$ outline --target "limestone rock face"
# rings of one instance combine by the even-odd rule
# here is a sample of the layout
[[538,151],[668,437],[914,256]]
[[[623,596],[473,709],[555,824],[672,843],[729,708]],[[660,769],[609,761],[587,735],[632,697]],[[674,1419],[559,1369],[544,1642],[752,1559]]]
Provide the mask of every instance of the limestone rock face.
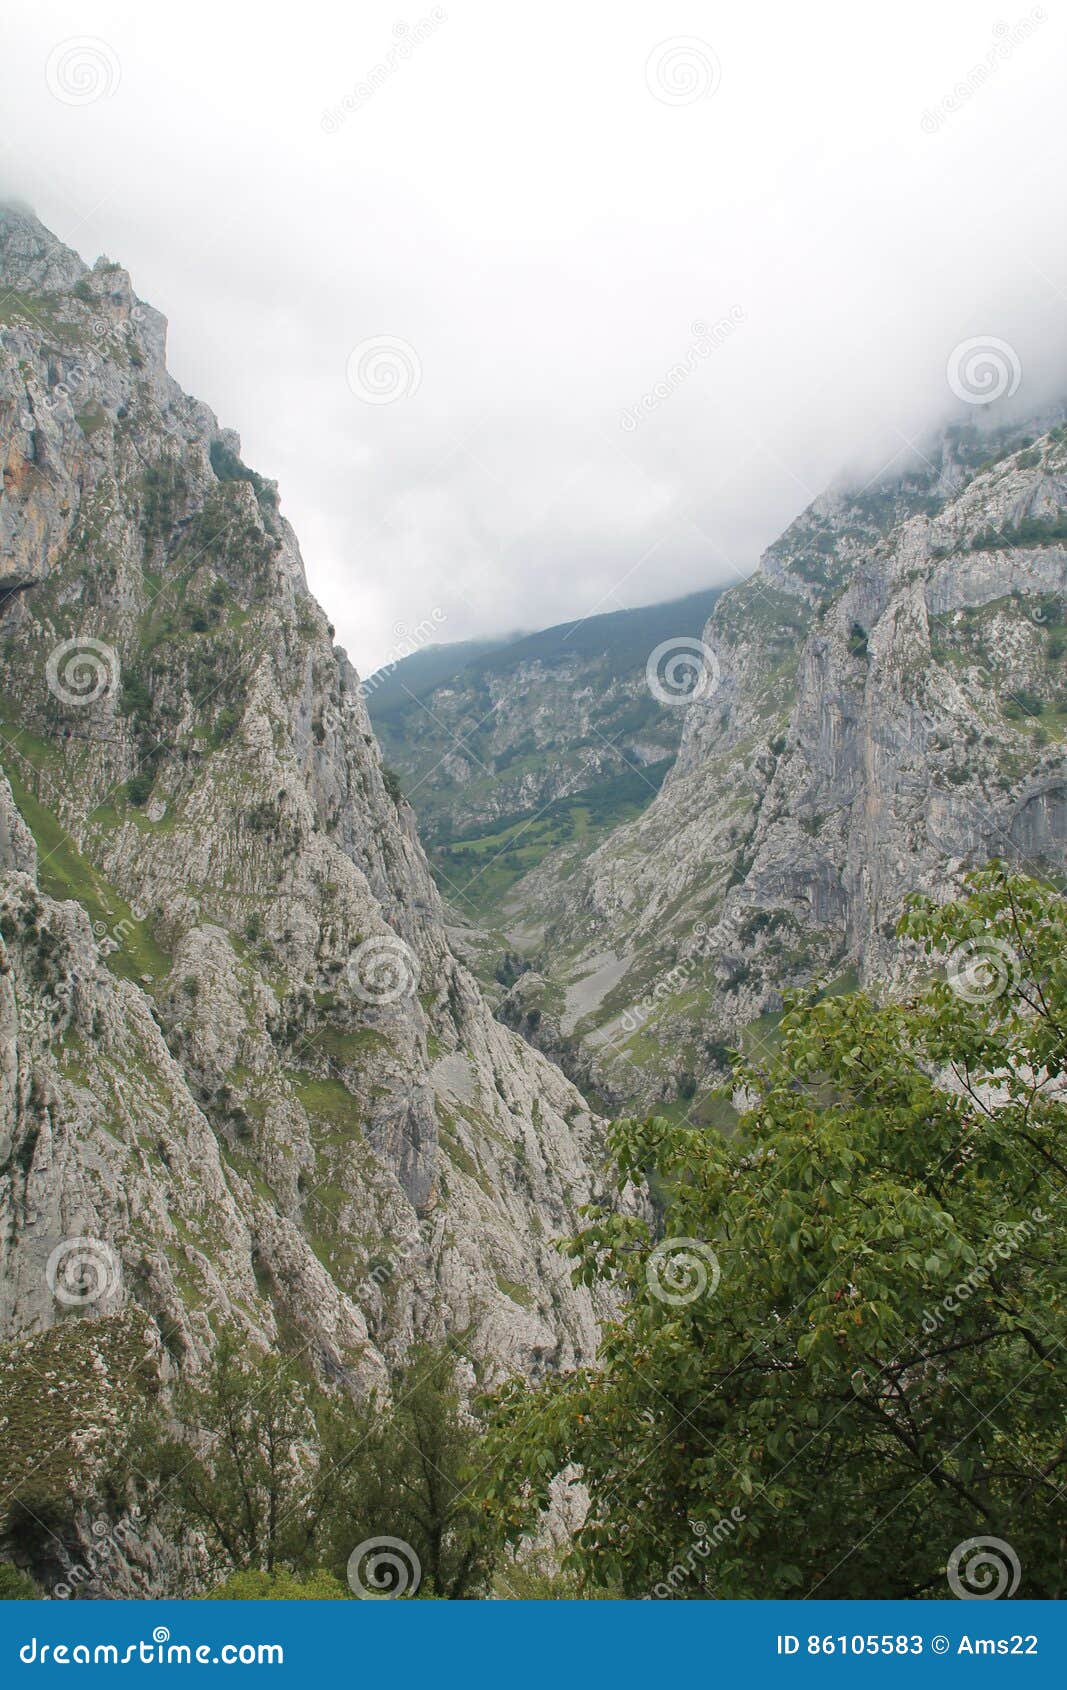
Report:
[[495,996],[512,942],[487,946],[477,938],[483,923],[522,944],[520,910],[511,906],[509,888],[535,863],[545,862],[545,872],[565,879],[607,833],[650,803],[678,750],[683,712],[661,708],[645,679],[648,656],[664,639],[687,636],[694,645],[719,591],[712,589],[660,605],[593,615],[467,655],[460,645],[455,669],[446,669],[448,647],[415,651],[366,681],[368,708],[388,764],[411,797],[438,882],[458,917],[475,924],[471,937],[485,988]]
[[164,322],[108,260],[88,268],[24,211],[0,212],[0,278],[5,298],[0,363],[0,435],[7,443],[0,517],[3,580],[20,583],[0,607],[0,1335],[29,1342],[53,1326],[137,1315],[136,1330],[175,1367],[197,1367],[223,1321],[243,1325],[252,1341],[305,1352],[320,1379],[361,1394],[379,1387],[415,1337],[464,1332],[485,1375],[574,1363],[593,1354],[597,1312],[552,1244],[576,1227],[578,1206],[600,1196],[600,1125],[562,1073],[491,1016],[472,978],[451,952],[410,809],[391,795],[353,671],[307,586],[298,547],[273,487],[241,463],[239,441],[166,373]]
[[965,868],[995,856],[1030,870],[1063,869],[1067,848],[1067,437],[1054,417],[1019,427],[953,427],[928,451],[926,468],[871,491],[835,491],[818,500],[766,554],[756,575],[721,598],[702,636],[714,657],[712,682],[689,708],[677,761],[652,806],[599,847],[565,887],[535,872],[515,890],[529,925],[540,924],[544,941],[501,1012],[514,1025],[528,1028],[531,1006],[541,1035],[562,1006],[562,1042],[543,1041],[615,1106],[698,1099],[724,1070],[726,1046],[771,1039],[784,988],[817,980],[830,989],[896,978],[905,961],[893,931],[909,892],[949,895]]

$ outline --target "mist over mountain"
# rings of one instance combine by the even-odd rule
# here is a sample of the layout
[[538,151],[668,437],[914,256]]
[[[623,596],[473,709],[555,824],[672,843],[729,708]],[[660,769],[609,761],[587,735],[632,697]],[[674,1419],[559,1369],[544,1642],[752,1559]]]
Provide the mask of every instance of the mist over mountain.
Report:
[[[1067,383],[1062,303],[1067,257],[1062,219],[1058,107],[1067,19],[1053,6],[998,19],[960,1],[897,7],[892,30],[881,16],[828,0],[817,23],[777,6],[771,41],[762,13],[662,15],[650,0],[581,11],[550,0],[522,38],[489,0],[463,0],[400,55],[385,0],[344,11],[312,7],[308,30],[293,33],[290,12],[269,0],[254,32],[241,16],[192,0],[188,34],[161,11],[105,0],[82,31],[52,1],[21,9],[0,72],[12,138],[0,179],[89,261],[116,254],[172,321],[171,362],[182,384],[240,423],[248,459],[274,480],[301,538],[311,581],[362,675],[388,663],[397,635],[442,610],[448,639],[487,638],[738,582],[770,543],[843,469],[861,483],[905,461],[925,430],[959,409],[945,372],[959,344],[990,335],[1014,348],[1023,374],[1019,415],[1057,397]],[[655,51],[667,35],[690,42],[681,91],[658,81]],[[88,36],[85,87],[62,85],[58,45]],[[378,347],[382,392],[361,379],[355,349]]]
[[[289,1600],[311,1601],[318,1660],[337,1600],[513,1601],[490,1651],[476,1605],[448,1661],[477,1690],[504,1658],[584,1685],[590,1651],[546,1649],[532,1602],[623,1600],[614,1647],[635,1627],[725,1657],[745,1603],[797,1602],[797,1655],[887,1654],[885,1636],[827,1618],[823,1602],[1062,1597],[1067,1563],[1062,1398],[1067,1071],[1067,241],[1061,203],[1067,14],[1040,6],[991,20],[960,0],[894,9],[571,4],[308,7],[15,3],[0,65],[8,119],[0,185],[0,1610],[14,1601],[205,1599],[274,1604],[231,1636],[288,1635]],[[639,1602],[718,1601],[703,1631],[672,1628]],[[438,1635],[391,1619],[387,1675]],[[70,1626],[29,1608],[32,1666]],[[898,1610],[897,1671],[931,1629]],[[768,1645],[753,1608],[743,1659]]]
[[419,652],[398,664],[381,685],[367,681],[368,708],[388,763],[415,809],[439,884],[460,914],[500,923],[512,882],[551,855],[554,873],[568,873],[613,826],[640,813],[656,794],[677,750],[688,689],[700,666],[680,675],[672,696],[655,696],[648,681],[649,656],[680,639],[699,653],[699,634],[719,591],[713,589],[667,604],[603,614],[510,640],[501,647],[471,652],[447,647],[432,655]]

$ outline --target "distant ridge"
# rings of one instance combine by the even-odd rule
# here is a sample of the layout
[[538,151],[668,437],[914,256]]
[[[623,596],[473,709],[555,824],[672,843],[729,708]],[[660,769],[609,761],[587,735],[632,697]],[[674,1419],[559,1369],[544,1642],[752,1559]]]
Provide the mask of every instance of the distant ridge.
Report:
[[501,650],[511,643],[525,637],[518,632],[501,638],[436,643],[422,648],[384,665],[364,679],[363,689],[377,714],[407,703],[412,697],[420,698],[456,675],[469,663],[478,658]]
[[415,808],[442,891],[466,914],[494,921],[512,884],[557,848],[583,855],[621,821],[632,819],[652,800],[676,755],[684,711],[668,708],[650,691],[645,672],[649,656],[663,643],[698,639],[723,588],[712,588],[663,603],[588,616],[491,644],[475,642],[425,649],[401,660],[389,674],[365,683],[368,708],[390,765]]

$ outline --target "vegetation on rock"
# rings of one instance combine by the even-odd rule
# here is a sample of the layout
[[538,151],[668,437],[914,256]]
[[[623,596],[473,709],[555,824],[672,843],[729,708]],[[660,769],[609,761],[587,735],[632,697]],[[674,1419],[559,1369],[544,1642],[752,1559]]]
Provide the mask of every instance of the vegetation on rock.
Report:
[[591,1498],[573,1560],[583,1578],[619,1585],[628,1596],[884,1598],[946,1595],[945,1562],[960,1542],[986,1533],[1008,1543],[1022,1567],[1021,1596],[1064,1595],[1064,1445],[1057,1362],[1067,1327],[1062,1239],[1067,1101],[1067,905],[1056,891],[993,866],[971,877],[968,895],[940,907],[919,901],[902,922],[902,934],[948,967],[908,1001],[878,1003],[865,993],[790,1004],[772,1062],[737,1061],[733,1079],[748,1101],[732,1139],[655,1119],[616,1126],[612,1146],[621,1183],[654,1166],[666,1196],[658,1236],[643,1220],[595,1210],[571,1247],[578,1279],[612,1285],[626,1300],[621,1318],[607,1329],[597,1367],[503,1392],[495,1408],[485,1500],[513,1541],[530,1528],[547,1502],[552,1476],[575,1463]]

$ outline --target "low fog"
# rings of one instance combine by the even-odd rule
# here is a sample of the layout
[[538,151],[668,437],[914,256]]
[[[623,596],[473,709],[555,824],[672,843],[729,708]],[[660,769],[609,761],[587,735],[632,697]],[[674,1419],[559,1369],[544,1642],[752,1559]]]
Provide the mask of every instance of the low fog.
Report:
[[169,316],[172,372],[242,435],[245,460],[280,483],[283,509],[298,529],[311,581],[360,669],[373,670],[428,618],[447,640],[487,635],[662,599],[745,575],[784,525],[843,470],[871,477],[952,411],[977,414],[953,393],[946,369],[961,342],[992,339],[1008,348],[1005,402],[1031,410],[1066,389],[1062,105],[1066,24],[1062,6],[985,8],[967,0],[885,7],[550,1],[532,9],[494,0],[259,7],[255,14],[195,0],[178,14],[137,4],[58,4],[8,3],[1,74],[6,120],[0,190],[20,198],[89,261],[104,252],[130,269],[136,290]]

